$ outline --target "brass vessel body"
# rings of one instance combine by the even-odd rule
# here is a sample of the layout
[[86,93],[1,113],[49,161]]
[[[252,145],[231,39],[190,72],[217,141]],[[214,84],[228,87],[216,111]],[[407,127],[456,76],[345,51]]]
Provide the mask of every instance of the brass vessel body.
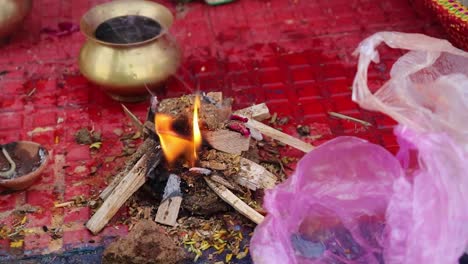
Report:
[[3,39],[9,36],[16,30],[17,30],[22,23],[27,14],[29,13],[32,7],[32,0],[0,0],[0,39]]
[[[96,6],[87,12],[83,17],[80,24],[81,31],[87,36],[87,40],[81,49],[79,57],[80,72],[90,81],[98,85],[115,100],[127,102],[134,102],[144,100],[148,95],[147,89],[155,91],[161,87],[167,79],[177,71],[181,60],[181,53],[174,39],[167,33],[173,21],[173,15],[167,8],[154,2],[139,0],[119,0]],[[155,37],[145,41],[128,44],[118,44],[101,41],[95,38],[95,29],[103,22],[112,18],[127,15],[138,15],[150,18],[158,22],[162,28],[161,33]]]

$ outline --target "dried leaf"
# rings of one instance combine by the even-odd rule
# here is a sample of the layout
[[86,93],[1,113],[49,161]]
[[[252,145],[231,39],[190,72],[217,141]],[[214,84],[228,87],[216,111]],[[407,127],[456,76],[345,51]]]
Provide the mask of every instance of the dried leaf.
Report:
[[106,157],[104,160],[105,163],[109,163],[114,161],[116,158],[115,156],[110,156],[112,157]]
[[248,247],[246,247],[243,252],[239,253],[236,257],[237,259],[241,259],[246,257],[248,253]]
[[123,135],[123,130],[121,128],[117,128],[113,130],[113,133],[118,136],[119,136],[119,137]]
[[135,132],[131,139],[137,139],[141,137],[141,134],[138,130],[136,133]]
[[94,149],[100,149],[102,145],[102,142],[95,142],[90,145],[90,149],[96,148]]
[[228,255],[227,253],[225,260],[226,262],[230,262],[232,258],[233,254],[229,253]]

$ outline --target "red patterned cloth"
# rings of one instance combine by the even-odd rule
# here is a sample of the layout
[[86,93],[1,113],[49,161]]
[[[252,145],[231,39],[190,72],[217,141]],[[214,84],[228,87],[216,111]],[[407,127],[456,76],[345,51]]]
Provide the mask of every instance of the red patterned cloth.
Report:
[[463,5],[461,1],[453,0],[413,0],[417,8],[423,8],[432,12],[436,15],[438,19],[443,26],[449,36],[452,43],[461,49],[468,50],[468,6]]

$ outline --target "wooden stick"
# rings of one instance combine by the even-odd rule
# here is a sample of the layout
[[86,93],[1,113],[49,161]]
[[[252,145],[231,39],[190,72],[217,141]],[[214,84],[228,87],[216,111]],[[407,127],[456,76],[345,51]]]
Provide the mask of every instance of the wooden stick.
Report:
[[361,125],[368,126],[372,126],[372,124],[366,121],[349,116],[335,112],[328,112],[329,115],[334,117],[350,121],[361,124]]
[[228,153],[232,154],[239,155],[244,151],[248,150],[250,146],[250,137],[246,137],[237,132],[223,129],[212,131],[203,131],[203,138],[215,149]]
[[234,112],[235,114],[245,116],[249,118],[252,118],[258,121],[262,121],[271,117],[268,107],[265,103],[261,103],[261,104],[254,105],[249,107],[238,110]]
[[255,223],[259,224],[264,220],[264,216],[259,213],[241,200],[233,193],[224,186],[214,182],[207,177],[204,178],[210,188],[224,201],[230,205],[240,213]]
[[254,191],[257,189],[270,189],[276,187],[277,177],[271,173],[262,166],[256,163],[245,158],[241,158],[240,162],[241,166],[241,170],[235,179],[238,184],[242,186],[246,187]]
[[75,204],[75,202],[73,201],[70,201],[66,202],[55,204],[54,205],[55,208],[60,208],[69,206]]
[[223,93],[221,92],[208,92],[206,95],[214,100],[217,104],[221,104],[223,101]]
[[158,210],[155,218],[155,222],[165,225],[170,226],[175,226],[177,223],[177,219],[182,201],[182,197],[180,196],[174,196],[176,197],[171,197],[163,201],[158,208]]
[[161,224],[171,226],[175,226],[177,222],[177,219],[182,201],[180,186],[180,177],[174,174],[170,174],[169,178],[164,191],[163,200],[159,206],[156,214],[155,221]]
[[162,151],[159,146],[159,148],[144,154],[141,158],[130,171],[115,188],[101,206],[86,224],[86,227],[94,234],[99,233],[120,208],[134,192],[136,192],[145,182],[148,169],[153,165],[159,163],[161,159]]
[[315,148],[311,145],[287,134],[280,131],[262,123],[258,122],[270,117],[269,110],[265,103],[263,103],[235,111],[235,113],[249,118],[248,124],[259,131],[263,134],[274,139],[307,153]]
[[[277,177],[262,166],[254,162],[244,158],[241,158],[240,162],[241,164],[240,171],[234,180],[240,185],[248,188],[254,191],[257,189],[268,189],[272,188],[276,185]],[[220,141],[216,136],[205,138],[211,145],[214,149],[226,152],[228,153],[240,155],[243,150],[248,150],[249,145],[245,145],[245,149],[239,147],[240,143],[236,139],[237,137],[246,138],[236,132],[228,131],[227,137],[222,137]],[[209,165],[211,164],[216,164],[216,161],[208,161],[204,162],[202,161],[200,166],[212,169],[219,169]],[[229,136],[235,139],[231,142],[229,140]],[[234,189],[224,184],[222,184],[229,188]],[[223,143],[225,139],[228,142]],[[231,143],[235,141],[235,145]],[[216,133],[217,131],[212,132]]]
[[125,113],[131,120],[134,125],[140,132],[141,134],[143,131],[143,124],[138,118],[138,117],[131,112],[124,104],[121,104],[122,107]]
[[101,193],[99,197],[104,200],[106,200],[114,189],[120,182],[128,173],[142,157],[146,152],[156,151],[157,145],[155,141],[151,138],[147,138],[139,147],[135,153],[127,160],[125,168],[116,175],[111,182]]
[[151,151],[157,146],[154,141],[151,137],[155,134],[154,129],[154,123],[148,121],[143,124],[125,105],[121,104],[125,114],[129,117],[134,125],[141,133],[146,132],[147,137],[143,143],[139,147],[135,153],[127,160],[125,168],[118,173],[112,180],[108,186],[102,191],[99,197],[103,200],[107,199],[107,198],[114,189],[135,164],[146,152]]
[[236,183],[232,184],[222,177],[218,175],[214,174],[215,175],[210,175],[209,177],[212,181],[224,186],[229,189],[234,190],[240,191],[240,187],[235,184]]
[[256,129],[265,135],[297,149],[302,151],[306,153],[307,153],[315,148],[311,145],[301,140],[280,131],[253,119],[249,119],[248,124],[252,127]]

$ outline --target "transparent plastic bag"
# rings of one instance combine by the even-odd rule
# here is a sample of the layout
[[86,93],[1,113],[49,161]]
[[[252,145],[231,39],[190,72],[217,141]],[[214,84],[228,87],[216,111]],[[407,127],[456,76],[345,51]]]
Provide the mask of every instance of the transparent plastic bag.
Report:
[[[468,242],[468,116],[468,54],[451,46],[447,41],[431,38],[423,35],[391,32],[380,32],[361,42],[357,52],[360,56],[358,70],[353,87],[353,99],[364,108],[382,112],[394,118],[400,125],[394,130],[401,148],[396,158],[381,147],[362,140],[350,137],[340,137],[322,145],[304,156],[293,175],[286,181],[265,194],[265,207],[269,214],[257,228],[251,241],[251,250],[254,263],[408,263],[457,263]],[[378,62],[377,47],[382,41],[391,47],[411,50],[397,61],[392,68],[390,80],[373,94],[367,86],[367,70],[371,61]]]
[[[410,34],[394,32],[379,32],[362,41],[355,53],[359,55],[358,71],[354,80],[352,99],[365,109],[381,112],[390,116],[400,124],[408,127],[418,132],[441,132],[446,133],[466,148],[468,144],[468,53],[453,47],[448,41],[434,38],[420,34]],[[372,95],[367,83],[367,71],[371,61],[379,63],[379,55],[376,49],[383,42],[393,48],[411,50],[396,61],[390,72],[390,79]]]

